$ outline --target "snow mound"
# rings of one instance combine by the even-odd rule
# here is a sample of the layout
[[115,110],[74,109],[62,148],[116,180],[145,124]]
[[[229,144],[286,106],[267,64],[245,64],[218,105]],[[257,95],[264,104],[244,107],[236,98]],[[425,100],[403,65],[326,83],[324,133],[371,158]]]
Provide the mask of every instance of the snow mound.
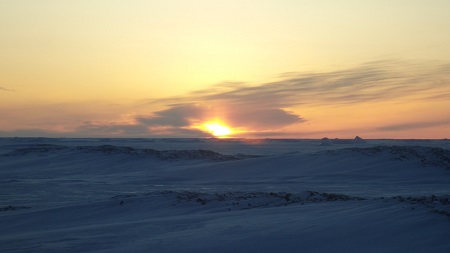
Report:
[[8,153],[2,155],[7,156],[24,155],[32,153],[45,153],[63,150],[67,149],[67,147],[59,145],[49,144],[35,144],[22,148],[18,148]]
[[5,211],[13,211],[26,209],[30,209],[32,207],[26,206],[14,206],[8,205],[10,206],[0,207],[0,212]]
[[2,155],[5,156],[18,156],[30,154],[44,154],[64,151],[85,153],[89,154],[98,153],[109,155],[118,155],[122,154],[134,156],[154,157],[160,160],[166,161],[189,160],[205,160],[224,161],[235,160],[253,157],[253,156],[240,154],[234,155],[225,155],[209,150],[200,149],[190,150],[163,150],[147,149],[135,148],[127,146],[104,145],[96,146],[77,146],[73,147],[49,144],[36,144],[23,148],[19,148]]
[[306,191],[302,193],[276,192],[219,192],[211,193],[191,191],[163,191],[159,192],[146,193],[141,196],[134,194],[118,195],[111,198],[115,200],[122,206],[136,202],[143,201],[147,198],[156,198],[161,197],[170,199],[174,201],[173,206],[182,205],[207,206],[212,206],[219,207],[218,211],[232,211],[245,210],[259,208],[278,207],[296,204],[303,205],[309,203],[324,202],[347,201],[364,200],[364,198],[345,195],[341,194],[327,193],[312,191]]
[[446,149],[435,147],[411,146],[397,146],[379,146],[364,148],[355,147],[351,148],[347,148],[338,150],[331,150],[325,151],[332,154],[337,154],[356,153],[373,156],[378,155],[388,155],[392,160],[396,160],[405,161],[410,160],[419,162],[423,166],[433,166],[442,167],[446,169],[450,170],[450,151]]
[[337,138],[333,139],[330,139],[326,137],[322,138],[320,144],[322,146],[330,146],[335,144],[339,145],[340,144],[354,145],[355,144],[366,144],[366,142],[365,140],[358,136],[357,136],[353,139],[341,139]]
[[333,144],[329,138],[325,137],[321,139],[320,146],[329,146],[333,145]]
[[366,142],[364,139],[358,136],[356,136],[353,141],[355,144],[365,144]]
[[131,194],[117,195],[111,198],[114,201],[119,205],[125,207],[140,202],[144,202],[160,198],[168,200],[164,202],[173,207],[179,207],[183,206],[198,207],[207,211],[215,212],[234,211],[239,211],[260,208],[268,208],[281,207],[291,205],[305,205],[317,203],[339,202],[346,201],[380,201],[394,203],[400,203],[410,205],[411,209],[422,208],[433,213],[450,217],[450,195],[446,195],[438,196],[434,195],[426,196],[388,196],[369,198],[365,198],[343,194],[312,191],[306,191],[298,193],[286,192],[271,192],[255,191],[245,192],[241,191],[219,192],[178,191],[168,190],[141,194]]
[[427,209],[434,213],[446,216],[450,218],[450,195],[440,196],[433,195],[429,196],[405,196],[383,197],[379,198],[388,202],[393,201],[409,204],[413,210],[418,207],[422,207]]

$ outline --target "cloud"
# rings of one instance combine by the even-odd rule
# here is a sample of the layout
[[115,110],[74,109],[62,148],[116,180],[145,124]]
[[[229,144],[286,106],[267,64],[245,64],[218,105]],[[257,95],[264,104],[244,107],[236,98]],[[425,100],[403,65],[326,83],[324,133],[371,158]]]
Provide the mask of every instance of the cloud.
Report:
[[[233,126],[259,131],[263,134],[267,132],[274,132],[292,124],[301,123],[307,121],[302,116],[287,109],[295,107],[299,108],[303,105],[311,106],[324,105],[332,106],[351,105],[384,101],[425,100],[450,100],[450,65],[436,62],[388,61],[368,62],[358,67],[342,70],[323,73],[291,73],[284,75],[281,80],[252,86],[241,82],[230,82],[218,84],[210,88],[191,92],[185,96],[166,98],[149,102],[165,105],[168,109],[156,112],[151,115],[137,117],[137,121],[148,126],[155,126],[186,127],[195,122],[203,121],[216,116],[221,117]],[[399,125],[378,128],[385,130],[396,128],[407,128],[408,126]]]
[[286,126],[291,124],[298,123],[306,121],[298,115],[278,108],[250,108],[244,107],[242,108],[236,108],[232,114],[233,115],[228,117],[230,124],[237,126],[241,126],[256,131],[264,131],[278,129]]
[[[84,122],[66,135],[88,136],[159,137],[202,137],[210,135],[192,127],[212,120],[219,119],[235,128],[249,130],[253,136],[283,136],[283,129],[309,120],[300,114],[303,107],[332,106],[354,106],[378,102],[429,101],[450,101],[450,64],[437,62],[389,61],[377,61],[367,63],[356,67],[342,70],[318,73],[286,73],[276,81],[252,85],[241,82],[227,82],[214,85],[206,89],[193,91],[183,96],[171,97],[144,101],[138,110],[141,114],[132,113],[127,123],[92,121]],[[401,131],[443,125],[448,123],[435,121],[436,122],[415,122],[408,124],[395,124],[379,127],[375,131]],[[153,111],[155,107],[165,109]],[[122,107],[121,115],[125,114]]]
[[85,122],[82,126],[78,127],[75,131],[79,136],[104,137],[121,137],[125,136],[130,137],[206,137],[210,136],[210,135],[196,129],[183,128],[179,127],[167,126],[156,126],[150,127],[147,125],[141,123],[131,124],[115,124],[101,123]]
[[250,106],[244,106],[238,107],[232,104],[221,105],[221,104],[211,105],[214,103],[209,103],[206,105],[180,104],[173,105],[168,109],[156,112],[152,115],[142,116],[137,116],[136,119],[139,124],[145,125],[150,127],[154,126],[177,127],[188,127],[194,124],[200,124],[212,120],[219,119],[229,124],[233,127],[245,128],[249,129],[262,131],[280,128],[290,124],[301,122],[304,120],[301,117],[293,113],[277,108],[261,108]]
[[403,131],[407,130],[420,129],[434,127],[438,126],[449,125],[450,127],[450,120],[445,120],[447,121],[438,121],[418,122],[412,122],[399,124],[395,124],[379,127],[375,130],[390,131]]
[[31,128],[29,129],[20,129],[9,131],[0,131],[0,137],[43,137],[43,136],[47,137],[51,137],[55,138],[60,137],[69,137],[64,134],[56,132],[46,131],[42,129],[37,129]]
[[186,104],[173,106],[168,109],[156,112],[152,115],[145,115],[137,116],[136,119],[141,124],[149,126],[164,126],[183,127],[191,125],[189,119],[197,119],[202,117],[205,113],[207,109],[196,105]]
[[8,89],[0,86],[0,90],[5,91],[10,91],[11,92],[16,90],[14,90]]
[[85,122],[84,124],[76,128],[74,131],[82,136],[129,136],[136,137],[145,136],[149,135],[149,131],[145,126],[137,124],[125,124],[103,123]]
[[364,64],[358,67],[344,70],[322,73],[299,73],[295,75],[290,73],[287,78],[277,81],[254,86],[249,86],[243,83],[233,83],[234,85],[225,89],[221,86],[216,86],[212,88],[194,92],[187,96],[164,99],[157,102],[168,103],[185,103],[203,101],[222,101],[234,105],[251,105],[260,107],[283,108],[306,104],[322,104],[326,103],[339,104],[352,104],[401,99],[409,96],[418,95],[423,99],[450,99],[450,67],[446,64],[434,62],[419,63],[402,61],[378,61]]

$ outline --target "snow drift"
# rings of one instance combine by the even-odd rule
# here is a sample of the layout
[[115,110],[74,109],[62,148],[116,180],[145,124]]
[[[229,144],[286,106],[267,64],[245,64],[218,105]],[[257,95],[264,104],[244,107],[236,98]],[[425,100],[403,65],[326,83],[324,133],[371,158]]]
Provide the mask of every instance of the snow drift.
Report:
[[169,140],[65,139],[25,140],[20,139],[0,139],[0,225],[0,252],[243,252],[448,252],[450,248],[450,161],[450,153],[447,142],[431,141],[375,141],[367,140],[363,143],[321,146],[319,140],[276,140],[252,142],[245,140],[201,140],[195,141]]

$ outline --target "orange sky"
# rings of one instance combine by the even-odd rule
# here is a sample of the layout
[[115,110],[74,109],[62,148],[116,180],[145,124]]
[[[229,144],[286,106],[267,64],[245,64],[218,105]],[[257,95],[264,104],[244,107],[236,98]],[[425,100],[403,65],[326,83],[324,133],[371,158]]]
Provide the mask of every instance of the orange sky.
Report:
[[28,0],[22,1],[7,0],[0,3],[0,137],[26,136],[73,137],[207,137],[213,134],[234,137],[263,138],[352,138],[357,135],[366,138],[448,138],[450,131],[450,35],[450,2],[445,0],[421,1],[339,1],[335,0],[311,1],[292,0],[270,1],[259,0],[227,1],[210,0],[124,1],[109,0],[87,1]]

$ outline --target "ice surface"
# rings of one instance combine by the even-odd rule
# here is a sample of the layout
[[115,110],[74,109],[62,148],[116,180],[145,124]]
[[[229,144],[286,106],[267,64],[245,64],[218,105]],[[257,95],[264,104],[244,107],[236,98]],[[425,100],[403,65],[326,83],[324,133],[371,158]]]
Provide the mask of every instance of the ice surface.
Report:
[[450,142],[445,140],[336,140],[329,146],[320,145],[321,140],[173,139],[92,139],[0,138],[0,252],[442,252],[450,252]]

